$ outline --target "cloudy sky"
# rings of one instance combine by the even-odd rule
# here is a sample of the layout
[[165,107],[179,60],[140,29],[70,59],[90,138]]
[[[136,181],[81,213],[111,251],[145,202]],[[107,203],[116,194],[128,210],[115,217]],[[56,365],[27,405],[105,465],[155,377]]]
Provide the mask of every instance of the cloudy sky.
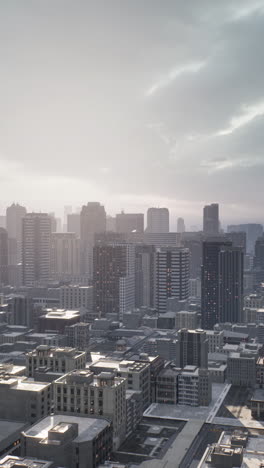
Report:
[[264,182],[264,0],[1,0],[0,5],[0,209],[3,213],[6,202],[21,201],[31,209],[63,212],[63,204],[77,206],[95,199],[104,203],[108,212],[113,213],[121,209],[142,211],[149,206],[169,206],[174,218],[184,216],[189,227],[201,223],[201,208],[204,203],[220,201],[222,223],[245,221],[263,222]]

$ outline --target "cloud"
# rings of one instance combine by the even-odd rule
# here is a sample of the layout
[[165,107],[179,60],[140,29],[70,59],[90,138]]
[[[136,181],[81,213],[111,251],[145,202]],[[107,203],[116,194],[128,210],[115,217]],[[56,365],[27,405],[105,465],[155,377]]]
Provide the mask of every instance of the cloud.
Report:
[[[0,59],[2,64],[0,94],[0,150],[5,156],[0,176],[8,179],[11,200],[27,197],[33,189],[45,207],[45,179],[58,206],[72,198],[79,203],[86,202],[90,196],[112,201],[118,207],[117,199],[123,199],[130,206],[150,203],[166,201],[180,211],[185,207],[188,219],[199,217],[197,206],[217,199],[224,204],[223,215],[227,220],[235,216],[233,207],[242,205],[248,218],[262,217],[262,208],[256,209],[255,190],[259,188],[258,198],[263,204],[264,192],[262,188],[264,103],[263,87],[264,69],[263,51],[264,29],[264,15],[263,2],[250,0],[195,1],[163,0],[112,0],[106,1],[63,0],[36,2],[32,0],[15,0],[0,4]],[[25,183],[10,183],[11,174],[17,182],[22,175]],[[235,208],[240,217],[243,211]]]

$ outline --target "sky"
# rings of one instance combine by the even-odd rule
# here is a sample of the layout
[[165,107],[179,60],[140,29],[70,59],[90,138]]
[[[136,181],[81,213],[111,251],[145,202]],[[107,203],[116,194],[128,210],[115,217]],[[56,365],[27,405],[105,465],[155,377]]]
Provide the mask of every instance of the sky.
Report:
[[166,206],[170,208],[173,227],[178,216],[183,216],[188,227],[201,225],[202,205],[218,201],[223,225],[232,222],[263,222],[264,180],[264,0],[42,0],[0,0],[0,213],[8,203],[19,201],[32,210],[63,212],[63,205],[79,206],[90,201],[101,201],[110,215],[120,211],[144,211],[150,206]]

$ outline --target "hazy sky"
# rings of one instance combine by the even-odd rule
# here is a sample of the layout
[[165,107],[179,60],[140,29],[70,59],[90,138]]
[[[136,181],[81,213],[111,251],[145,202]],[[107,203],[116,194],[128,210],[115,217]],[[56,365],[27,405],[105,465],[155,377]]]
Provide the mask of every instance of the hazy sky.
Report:
[[1,210],[6,202],[21,201],[33,209],[60,210],[66,204],[78,205],[95,200],[102,201],[110,214],[121,209],[144,210],[149,206],[169,206],[175,217],[184,216],[188,224],[199,224],[201,216],[201,208],[204,203],[220,201],[223,222],[243,220],[263,221],[264,183],[264,0],[0,0],[0,164]]

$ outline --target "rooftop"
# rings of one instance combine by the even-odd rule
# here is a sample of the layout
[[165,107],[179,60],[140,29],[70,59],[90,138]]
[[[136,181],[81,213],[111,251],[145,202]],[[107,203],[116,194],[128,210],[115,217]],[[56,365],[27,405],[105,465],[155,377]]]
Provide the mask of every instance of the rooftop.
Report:
[[49,431],[57,427],[62,425],[63,427],[74,424],[78,424],[78,436],[74,440],[78,442],[93,440],[98,434],[100,432],[107,427],[110,426],[110,422],[104,419],[100,418],[92,418],[63,415],[52,415],[45,418],[36,424],[32,426],[26,431],[23,433],[28,437],[32,437],[36,438],[40,441],[47,438]]

